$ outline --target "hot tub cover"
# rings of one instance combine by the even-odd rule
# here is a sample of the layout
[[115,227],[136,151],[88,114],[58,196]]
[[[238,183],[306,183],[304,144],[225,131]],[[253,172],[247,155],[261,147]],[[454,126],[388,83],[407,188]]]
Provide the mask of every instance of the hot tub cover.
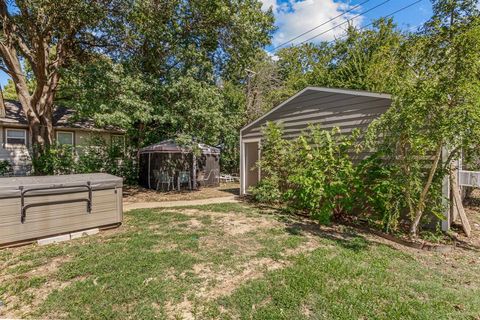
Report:
[[[140,153],[156,153],[154,152],[163,153],[188,153],[191,151],[187,148],[179,145],[172,140],[166,140],[140,149]],[[199,148],[202,150],[202,154],[220,154],[220,149],[202,143],[198,143]]]
[[68,189],[69,192],[85,192],[85,188],[82,188],[81,185],[86,185],[89,181],[92,189],[93,190],[109,189],[123,186],[123,179],[109,174],[101,173],[94,173],[92,174],[76,174],[68,175],[46,176],[9,177],[0,178],[0,198],[7,198],[20,196],[21,192],[20,187],[31,189],[43,189],[41,190],[29,192],[29,196],[44,194],[47,189],[52,188],[49,192],[50,194],[61,193]]

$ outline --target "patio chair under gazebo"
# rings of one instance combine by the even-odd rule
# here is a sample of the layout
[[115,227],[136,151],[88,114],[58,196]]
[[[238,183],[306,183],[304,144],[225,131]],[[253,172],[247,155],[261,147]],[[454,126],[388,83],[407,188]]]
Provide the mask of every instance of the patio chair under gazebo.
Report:
[[193,172],[193,153],[191,148],[181,146],[172,140],[166,140],[159,143],[148,146],[140,150],[139,184],[147,188],[166,191],[185,189],[193,189],[199,186],[218,186],[220,182],[220,167],[219,163],[220,155],[220,149],[199,143],[198,146],[201,151],[201,155],[196,157],[196,170],[195,174],[197,186],[194,185]]

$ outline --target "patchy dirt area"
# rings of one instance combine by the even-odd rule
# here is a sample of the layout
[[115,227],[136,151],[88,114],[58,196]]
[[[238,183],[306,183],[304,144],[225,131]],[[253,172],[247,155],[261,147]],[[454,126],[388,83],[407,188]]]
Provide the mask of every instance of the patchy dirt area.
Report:
[[[16,309],[21,309],[23,314],[27,314],[39,306],[49,294],[55,290],[60,290],[70,284],[70,281],[62,282],[48,278],[57,271],[60,265],[69,261],[70,256],[64,256],[54,257],[50,259],[42,259],[42,261],[34,260],[29,263],[23,263],[20,255],[22,248],[9,249],[14,253],[9,261],[5,261],[1,267],[4,271],[10,266],[8,274],[2,274],[1,285],[6,285],[0,291],[12,291],[18,293],[17,295],[10,295],[3,299],[1,304],[9,305]],[[9,317],[15,314],[3,313],[0,307],[0,316],[5,316]]]
[[[440,287],[452,285],[453,290],[459,287],[463,295],[477,285],[480,260],[478,251],[458,249],[445,253],[432,252],[409,248],[370,233],[342,225],[322,226],[306,218],[284,215],[267,208],[259,208],[246,203],[225,203],[202,206],[134,210],[126,213],[124,225],[118,229],[110,230],[93,236],[45,247],[29,246],[0,251],[0,299],[4,305],[0,310],[0,317],[71,318],[95,318],[99,309],[105,312],[105,318],[156,318],[179,319],[214,318],[238,318],[241,307],[246,313],[269,306],[276,311],[279,297],[271,297],[265,281],[280,281],[274,287],[284,291],[287,300],[298,294],[297,285],[303,287],[318,283],[320,287],[312,289],[312,293],[326,289],[320,296],[327,299],[337,291],[327,291],[348,283],[361,282],[357,297],[364,293],[361,288],[384,282],[372,277],[389,269],[398,274],[399,282],[389,287],[400,291],[411,278],[412,270],[422,268],[418,275],[429,274],[426,279],[413,279],[427,288],[431,277],[441,276],[445,281]],[[315,304],[307,298],[290,307],[301,309],[294,311],[313,318],[317,316]],[[480,203],[472,202],[467,208],[473,225],[480,215]],[[368,293],[387,289],[381,285],[369,288]],[[290,289],[284,282],[300,281]],[[277,275],[290,269],[287,279]],[[332,278],[321,273],[324,269],[333,274]],[[328,287],[320,286],[326,280],[333,282]],[[245,290],[252,282],[260,285]],[[242,301],[252,301],[251,305],[242,306]],[[265,290],[264,294],[257,294],[255,290]],[[318,276],[326,277],[319,282]],[[101,301],[94,297],[102,295]]]
[[[214,303],[219,299],[230,295],[247,283],[264,277],[266,273],[286,268],[292,265],[294,258],[304,254],[308,254],[320,248],[329,247],[321,239],[327,239],[342,243],[354,252],[364,250],[364,246],[378,245],[385,246],[406,254],[425,267],[437,270],[442,273],[450,273],[454,270],[459,273],[450,276],[462,285],[467,286],[472,282],[461,279],[463,273],[473,277],[475,268],[467,272],[468,265],[477,266],[480,262],[478,252],[472,247],[468,250],[458,249],[443,253],[421,250],[402,245],[371,233],[342,225],[322,226],[311,220],[299,217],[288,217],[281,219],[266,215],[262,216],[236,213],[232,216],[233,212],[210,212],[194,209],[186,209],[181,212],[191,218],[185,222],[190,228],[197,230],[202,227],[202,216],[214,217],[214,223],[208,226],[215,228],[216,232],[202,238],[201,245],[205,250],[213,252],[223,249],[226,243],[235,248],[238,260],[235,265],[222,265],[221,269],[213,262],[201,262],[193,266],[193,271],[199,281],[196,289],[189,297],[185,297],[180,303],[168,302],[168,312],[169,318],[196,319],[194,310],[200,310],[195,301],[202,301],[208,303]],[[259,254],[265,248],[260,241],[252,242],[251,238],[258,238],[261,234],[269,236],[282,243],[282,247],[276,256],[263,256]],[[285,234],[274,236],[272,230],[282,230],[294,235],[301,237],[302,241],[290,248],[280,240]],[[480,207],[468,207],[472,210],[478,210],[476,214],[472,212],[472,219],[479,218]],[[359,237],[367,242],[354,243]],[[331,244],[331,249],[335,251],[335,245]]]
[[239,189],[240,187],[238,183],[223,183],[218,187],[206,187],[195,191],[185,190],[178,191],[162,192],[137,186],[124,186],[123,193],[124,203],[152,202],[169,201],[196,200],[225,197],[235,195],[239,195]]
[[193,209],[181,209],[182,213],[190,218],[181,222],[176,226],[186,226],[190,229],[198,231],[207,226],[211,231],[200,240],[200,248],[205,252],[217,253],[226,250],[231,251],[227,259],[218,261],[202,258],[200,262],[193,265],[192,270],[197,282],[195,290],[178,303],[171,301],[167,304],[168,319],[195,319],[194,310],[202,307],[194,307],[196,301],[202,301],[202,303],[214,303],[216,299],[227,296],[249,281],[261,278],[268,272],[284,268],[292,264],[292,258],[299,255],[310,252],[318,248],[321,244],[313,233],[304,233],[299,230],[295,236],[286,231],[287,227],[286,223],[278,220],[275,216],[233,212],[216,212]]
[[[98,264],[103,258],[99,253],[104,251],[103,246],[118,246],[124,239],[130,239],[152,233],[152,241],[157,240],[158,244],[149,249],[145,247],[127,249],[132,253],[136,250],[144,250],[160,254],[167,252],[176,252],[189,257],[195,261],[191,268],[181,272],[173,265],[162,271],[160,265],[155,272],[156,276],[146,276],[142,281],[143,286],[154,286],[168,279],[171,285],[182,287],[188,282],[190,286],[180,301],[168,299],[160,308],[171,319],[193,319],[196,301],[213,302],[218,298],[230,294],[247,281],[261,278],[265,272],[276,270],[290,265],[292,257],[312,250],[320,245],[313,235],[295,235],[285,232],[285,223],[280,221],[273,215],[263,214],[256,208],[239,204],[223,204],[214,206],[211,210],[196,208],[148,209],[143,214],[146,222],[133,221],[127,213],[125,224],[118,229],[106,231],[94,236],[45,247],[29,246],[7,249],[0,258],[1,269],[0,274],[0,300],[6,306],[0,307],[0,317],[22,317],[34,314],[54,291],[71,290],[72,287],[92,282],[94,286],[98,286],[97,279],[107,276],[90,271],[83,274],[82,268],[91,269],[83,260],[86,253],[82,253],[84,246],[90,247],[93,253],[98,250]],[[64,278],[65,270],[79,275],[69,279]],[[54,314],[59,315],[64,314],[65,310],[55,310]],[[160,222],[167,218],[168,223]],[[197,244],[191,248],[192,241]],[[80,270],[75,270],[78,263]],[[95,256],[90,257],[95,261]]]

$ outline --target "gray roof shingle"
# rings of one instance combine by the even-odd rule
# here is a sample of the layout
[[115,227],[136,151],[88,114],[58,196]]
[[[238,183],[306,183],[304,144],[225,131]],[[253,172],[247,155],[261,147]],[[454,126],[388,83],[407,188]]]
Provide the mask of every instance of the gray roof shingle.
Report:
[[[121,129],[111,126],[100,127],[95,124],[93,120],[89,119],[75,119],[75,111],[58,105],[53,112],[53,125],[57,128],[68,128],[75,129],[94,130],[109,131],[121,133],[125,131]],[[5,118],[0,118],[0,124],[24,125],[28,125],[27,119],[22,109],[21,104],[17,101],[5,100]]]

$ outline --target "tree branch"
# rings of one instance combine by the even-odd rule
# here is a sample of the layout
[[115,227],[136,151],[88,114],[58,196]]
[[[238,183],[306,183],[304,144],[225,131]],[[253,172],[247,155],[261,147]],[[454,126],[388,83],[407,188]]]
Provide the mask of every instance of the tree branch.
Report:
[[448,165],[449,166],[455,156],[461,149],[460,147],[455,147],[457,148],[453,148],[455,149],[451,151],[445,163],[444,168],[445,169],[446,169]]
[[18,34],[18,26],[15,25],[10,16],[6,2],[2,0],[0,2],[0,16],[3,21],[3,24],[2,28],[4,36],[6,41],[5,45],[12,46],[15,44],[17,45],[19,49],[33,67],[36,63],[34,55],[22,37]]
[[427,181],[420,195],[415,214],[415,217],[410,230],[412,237],[416,237],[418,233],[418,229],[420,221],[423,215],[423,212],[425,208],[425,201],[431,186],[441,158],[442,152],[443,142],[438,144],[436,152],[432,166],[430,169]]
[[8,74],[10,74],[10,72],[6,67],[0,66],[0,70]]

